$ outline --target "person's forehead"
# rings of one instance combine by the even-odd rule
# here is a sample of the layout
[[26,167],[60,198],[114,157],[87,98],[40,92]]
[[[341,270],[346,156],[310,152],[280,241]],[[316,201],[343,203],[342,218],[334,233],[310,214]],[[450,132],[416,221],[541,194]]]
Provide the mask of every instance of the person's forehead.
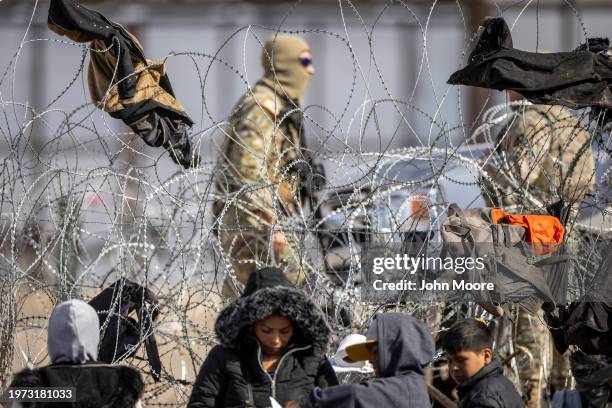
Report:
[[461,350],[463,351],[453,352],[447,352],[447,357],[452,358],[468,358],[475,357],[477,353],[473,351],[467,350]]
[[278,329],[291,328],[292,324],[291,320],[283,316],[272,316],[274,317],[269,317],[265,319],[258,321],[257,324],[269,328]]

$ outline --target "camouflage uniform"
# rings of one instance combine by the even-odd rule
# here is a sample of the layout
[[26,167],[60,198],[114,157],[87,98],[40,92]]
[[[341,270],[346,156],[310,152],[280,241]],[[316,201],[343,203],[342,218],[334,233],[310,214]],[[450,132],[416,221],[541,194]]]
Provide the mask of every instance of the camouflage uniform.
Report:
[[[545,206],[562,199],[567,203],[576,203],[583,199],[585,195],[594,191],[595,182],[594,171],[594,162],[591,149],[591,135],[567,109],[561,106],[529,105],[499,134],[496,149],[508,165],[510,174],[515,181],[516,187],[490,163],[484,168],[499,186],[494,186],[485,182],[484,196],[488,206],[500,205],[504,206],[519,205],[528,208],[534,208],[533,204],[522,195],[522,188],[526,190]],[[501,201],[497,199],[496,193],[500,195]]]
[[[483,195],[488,206],[506,207],[518,205],[520,210],[544,212],[544,208],[561,199],[572,206],[572,215],[576,216],[576,205],[588,194],[593,192],[595,187],[594,164],[591,147],[591,135],[567,109],[561,106],[537,105],[527,105],[498,135],[496,150],[508,166],[513,183],[492,164],[487,164],[484,168],[495,181],[497,186],[483,180]],[[527,407],[539,407],[543,391],[542,372],[542,364],[545,354],[549,355],[548,367],[552,366],[551,385],[556,389],[565,388],[564,380],[567,376],[567,358],[556,353],[547,353],[543,350],[551,350],[550,337],[541,315],[533,317],[521,308],[518,312],[517,326],[514,339],[517,347],[524,355],[518,359],[521,382],[528,397]],[[523,194],[523,188],[542,204],[537,206]]]
[[[288,244],[283,252],[274,254],[270,247],[273,226],[277,231],[287,217],[295,213],[300,206],[299,190],[300,178],[288,165],[300,157],[301,137],[301,127],[284,114],[293,107],[288,99],[280,96],[265,81],[260,81],[240,99],[230,119],[230,128],[222,146],[222,156],[216,178],[216,189],[223,198],[215,203],[214,214],[217,219],[217,232],[226,255],[230,257],[237,280],[243,284],[254,270],[267,265],[277,265],[284,269],[290,280],[298,285],[303,279],[295,251],[295,237],[286,233]],[[228,288],[227,278],[223,294],[233,297]]]

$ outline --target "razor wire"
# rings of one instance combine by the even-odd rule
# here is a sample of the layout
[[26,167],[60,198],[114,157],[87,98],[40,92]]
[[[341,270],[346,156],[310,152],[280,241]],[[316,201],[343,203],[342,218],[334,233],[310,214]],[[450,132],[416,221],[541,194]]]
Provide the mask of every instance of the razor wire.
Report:
[[[302,209],[291,219],[274,207],[279,224],[271,226],[294,238],[287,241],[308,272],[304,287],[327,313],[336,339],[353,331],[363,331],[376,310],[402,310],[430,321],[435,333],[442,332],[441,322],[461,316],[491,316],[474,304],[464,305],[460,298],[444,303],[423,303],[415,299],[387,304],[366,301],[360,294],[365,244],[372,241],[387,245],[400,243],[407,233],[418,231],[439,240],[439,229],[447,207],[455,198],[446,194],[444,185],[479,191],[484,181],[496,187],[503,176],[523,202],[518,209],[550,206],[515,178],[506,158],[495,149],[499,132],[528,106],[523,101],[484,106],[477,124],[465,123],[461,95],[455,100],[460,122],[451,124],[443,115],[442,107],[452,104],[449,87],[438,93],[428,55],[431,18],[441,5],[435,0],[423,11],[405,1],[384,3],[373,23],[367,23],[357,6],[348,0],[337,4],[342,32],[321,28],[286,30],[286,19],[308,5],[296,1],[276,27],[250,25],[234,30],[214,52],[176,50],[161,58],[167,62],[175,59],[192,63],[198,74],[186,80],[199,84],[201,99],[201,117],[190,137],[195,148],[210,153],[193,170],[169,166],[168,153],[144,148],[143,142],[89,102],[86,86],[87,54],[102,51],[56,38],[30,38],[28,25],[14,55],[3,56],[0,80],[0,137],[2,145],[0,220],[0,338],[0,371],[3,382],[17,367],[34,366],[45,362],[44,332],[51,307],[70,298],[88,299],[123,276],[149,287],[160,299],[160,317],[143,339],[155,332],[163,364],[161,382],[147,379],[146,406],[182,406],[188,401],[190,386],[210,347],[216,343],[213,326],[216,315],[228,301],[221,292],[225,278],[239,291],[241,287],[232,266],[231,253],[223,249],[217,234],[226,227],[212,213],[213,202],[224,202],[248,212],[247,204],[215,188],[214,181],[224,171],[214,159],[220,152],[213,136],[230,132],[225,121],[212,113],[206,90],[214,69],[223,69],[248,91],[252,83],[245,66],[247,38],[261,45],[262,38],[277,33],[303,35],[341,45],[347,65],[338,67],[350,78],[343,105],[337,110],[316,103],[301,108],[309,135],[318,139],[317,159],[324,162],[329,175],[316,208]],[[579,248],[571,283],[572,295],[579,296],[602,260],[597,247],[610,241],[610,136],[604,120],[588,110],[573,112],[593,135],[594,161],[605,172],[593,174],[598,188],[580,208],[608,221],[608,227],[594,226],[575,218],[569,226],[569,235]],[[376,57],[377,18],[401,9],[418,28],[421,50],[416,78],[408,98],[398,97],[383,73],[384,63]],[[41,42],[72,49],[80,59],[70,80],[38,109],[16,94],[17,75],[25,49]],[[401,132],[415,135],[415,146],[396,148],[383,145],[383,124],[396,123],[392,139]],[[367,42],[366,58],[358,57],[348,29],[348,17],[356,19]],[[222,51],[242,39],[242,66],[222,57]],[[433,97],[433,106],[415,106],[417,87],[427,85]],[[379,138],[380,150],[368,151],[352,143],[356,126],[358,139]],[[150,370],[142,348],[126,361],[148,375]],[[406,179],[393,170],[399,166],[415,166],[421,175]],[[455,68],[459,68],[476,38],[466,31],[464,49]],[[67,92],[81,92],[82,100],[77,106],[65,105]],[[247,188],[274,190],[278,186],[271,181]],[[420,135],[413,122],[428,123],[428,131]],[[490,162],[499,170],[499,175],[489,174],[483,164]],[[467,28],[460,1],[454,10]],[[384,117],[384,106],[391,106],[394,118]],[[31,15],[46,12],[35,2]],[[586,28],[575,8],[568,4],[576,14],[586,37]],[[317,119],[321,113],[332,119],[326,124]],[[504,345],[510,357],[514,352],[512,342]],[[290,169],[276,169],[288,178]],[[49,135],[42,142],[38,134]]]

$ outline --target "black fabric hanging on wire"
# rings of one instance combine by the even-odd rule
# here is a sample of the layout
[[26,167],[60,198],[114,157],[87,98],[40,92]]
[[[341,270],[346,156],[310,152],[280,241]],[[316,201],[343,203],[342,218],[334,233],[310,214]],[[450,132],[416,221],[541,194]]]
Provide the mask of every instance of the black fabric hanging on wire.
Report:
[[590,39],[575,50],[570,52],[542,53],[529,52],[513,48],[512,37],[507,24],[502,17],[494,17],[484,21],[482,31],[475,47],[469,57],[467,66],[451,75],[447,82],[454,85],[458,84],[500,90],[515,90],[534,104],[560,105],[575,109],[590,107],[607,109],[612,107],[612,61],[607,37]]
[[[159,305],[156,296],[148,289],[127,279],[123,278],[106,288],[88,302],[97,311],[101,329],[101,336],[98,360],[112,364],[134,355],[142,342],[144,342],[152,377],[158,382],[161,377],[161,363],[155,337],[152,332],[153,324],[159,313],[158,309]],[[134,312],[138,319],[131,317]]]

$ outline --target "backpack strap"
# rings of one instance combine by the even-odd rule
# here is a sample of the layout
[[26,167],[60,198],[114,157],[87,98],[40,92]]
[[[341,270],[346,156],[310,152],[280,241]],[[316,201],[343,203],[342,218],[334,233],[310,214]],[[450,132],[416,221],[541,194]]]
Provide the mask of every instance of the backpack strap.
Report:
[[534,266],[538,267],[558,264],[562,262],[566,262],[572,260],[572,256],[570,255],[556,255],[554,256],[550,256],[539,260],[533,263]]
[[[451,203],[448,208],[447,213],[450,218],[454,216],[459,218],[462,227],[466,228],[466,232],[465,234],[467,238],[469,236],[473,243],[473,238],[471,235],[471,230],[468,222],[462,209],[455,203]],[[462,235],[464,234],[459,234]]]
[[155,336],[152,332],[145,341],[145,347],[152,376],[156,382],[159,382],[161,378],[161,363],[157,344]]
[[449,205],[447,212],[449,217],[454,216],[460,218],[460,226],[446,226],[453,229],[453,232],[462,237],[462,241],[466,246],[469,251],[471,256],[474,256],[475,252],[475,242],[472,233],[472,231],[463,211],[455,202]]

